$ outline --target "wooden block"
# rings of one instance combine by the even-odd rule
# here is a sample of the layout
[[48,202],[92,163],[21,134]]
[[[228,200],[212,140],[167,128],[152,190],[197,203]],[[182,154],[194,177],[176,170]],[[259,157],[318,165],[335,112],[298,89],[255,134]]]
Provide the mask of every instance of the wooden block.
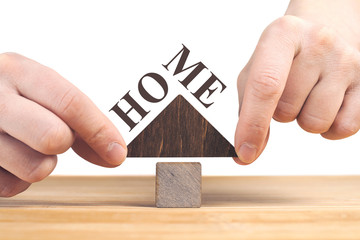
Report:
[[156,195],[155,197],[156,207],[161,208],[199,208],[201,205],[201,164],[197,162],[158,162],[156,165]]
[[128,157],[236,157],[236,153],[233,146],[183,97],[180,94],[128,145]]

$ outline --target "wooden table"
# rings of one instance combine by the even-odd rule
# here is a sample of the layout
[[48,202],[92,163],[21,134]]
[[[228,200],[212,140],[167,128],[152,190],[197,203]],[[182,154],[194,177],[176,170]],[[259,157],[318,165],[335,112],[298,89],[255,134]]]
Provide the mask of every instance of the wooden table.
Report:
[[51,240],[62,239],[179,239],[277,239],[360,239],[360,176],[335,176],[331,177],[203,177],[203,206],[198,209],[154,209],[154,177],[51,177],[40,183],[35,184],[25,193],[10,199],[0,199],[0,239],[47,239]]

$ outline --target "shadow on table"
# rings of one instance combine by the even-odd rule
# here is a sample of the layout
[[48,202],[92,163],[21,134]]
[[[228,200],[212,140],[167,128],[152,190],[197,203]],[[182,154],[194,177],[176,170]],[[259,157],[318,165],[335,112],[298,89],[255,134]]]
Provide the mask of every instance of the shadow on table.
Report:
[[[72,207],[86,206],[133,207],[155,207],[155,180],[153,176],[145,177],[52,177],[38,184],[36,188],[31,188],[27,191],[12,198],[0,198],[0,208],[19,207]],[[247,178],[244,180],[240,177],[204,177],[202,191],[202,207],[238,207],[271,206],[290,205],[299,204],[310,197],[299,194],[289,194],[290,191],[293,187],[285,189],[276,185],[282,184],[284,180],[276,178],[271,184],[265,185],[266,181],[258,178]]]
[[[51,207],[82,206],[86,207],[97,206],[130,207],[155,207],[154,197],[148,197],[145,199],[139,193],[139,196],[135,195],[131,198],[127,198],[126,200],[120,199],[122,198],[119,194],[119,200],[110,201],[108,200],[94,199],[91,201],[82,200],[78,195],[73,197],[74,200],[64,198],[63,201],[59,200],[46,200],[32,199],[28,197],[26,199],[22,199],[21,195],[14,198],[0,199],[0,208],[19,207]],[[274,193],[274,191],[271,195],[267,194],[262,194],[257,192],[239,191],[236,193],[223,191],[219,193],[206,192],[202,194],[202,207],[237,207],[270,206],[275,206],[280,204],[284,205],[297,203],[298,199]],[[142,198],[144,200],[137,200]]]
[[231,207],[238,207],[271,206],[292,204],[298,202],[298,199],[283,195],[274,193],[270,195],[263,194],[256,192],[244,192],[236,194],[230,193],[215,194],[211,193],[202,193],[202,205],[210,207],[220,207],[224,206]]
[[69,206],[69,207],[73,206],[76,207],[81,206],[85,207],[90,206],[99,206],[134,207],[154,207],[155,203],[138,202],[130,201],[132,202],[116,201],[105,201],[83,202],[65,202],[57,201],[35,200],[23,200],[11,199],[12,198],[4,200],[5,199],[0,199],[0,209],[3,208],[7,208],[12,207],[10,208],[33,207],[64,207]]

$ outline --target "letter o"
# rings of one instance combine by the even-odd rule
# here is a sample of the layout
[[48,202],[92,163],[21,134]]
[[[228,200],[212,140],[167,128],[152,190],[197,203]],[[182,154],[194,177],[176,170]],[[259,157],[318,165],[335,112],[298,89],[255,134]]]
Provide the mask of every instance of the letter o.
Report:
[[[168,86],[166,80],[160,75],[156,73],[149,73],[145,75],[139,80],[138,87],[138,89],[141,96],[146,100],[150,102],[155,103],[159,102],[165,98],[168,92]],[[162,98],[158,98],[160,99],[154,97],[146,90],[145,89],[142,82],[145,77],[150,77],[156,81],[162,88],[164,92],[164,96]]]

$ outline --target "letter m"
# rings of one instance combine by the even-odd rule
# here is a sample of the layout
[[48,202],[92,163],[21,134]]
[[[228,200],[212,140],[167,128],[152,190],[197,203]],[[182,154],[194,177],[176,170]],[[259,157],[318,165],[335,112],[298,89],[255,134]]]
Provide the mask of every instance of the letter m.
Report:
[[201,62],[196,63],[190,66],[185,68],[185,64],[189,55],[190,52],[182,43],[183,47],[180,52],[178,52],[175,56],[167,65],[163,65],[164,68],[169,71],[168,67],[174,60],[179,58],[178,62],[175,69],[173,76],[188,70],[192,68],[194,68],[186,78],[182,81],[178,81],[186,88],[191,81],[204,69],[208,68]]

